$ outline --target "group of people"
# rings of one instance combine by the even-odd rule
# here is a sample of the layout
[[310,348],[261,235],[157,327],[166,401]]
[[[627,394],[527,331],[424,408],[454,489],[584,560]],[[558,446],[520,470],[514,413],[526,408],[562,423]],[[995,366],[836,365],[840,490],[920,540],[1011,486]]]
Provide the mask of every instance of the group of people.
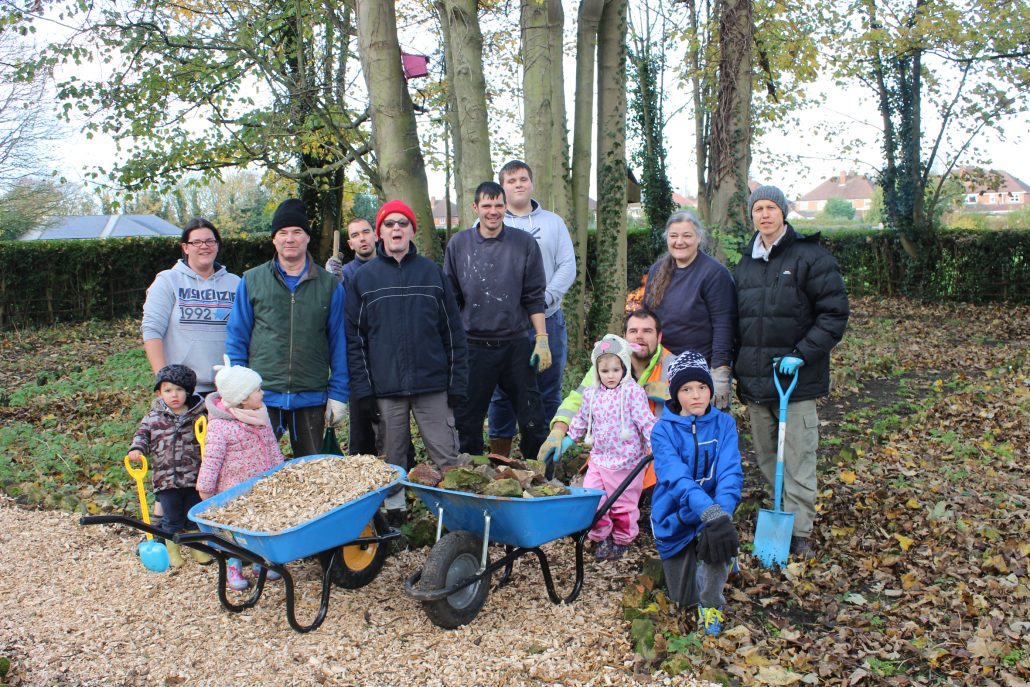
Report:
[[[562,299],[576,277],[572,240],[562,219],[533,200],[532,169],[514,160],[475,190],[473,205],[477,221],[448,242],[442,267],[418,254],[413,239],[418,228],[413,210],[398,199],[383,204],[373,223],[356,218],[347,225],[347,243],[356,256],[349,262],[334,254],[323,270],[308,252],[311,227],[301,200],[284,200],[271,221],[274,258],[237,278],[215,262],[221,237],[207,220],[194,220],[182,233],[183,260],[159,275],[148,292],[142,327],[146,354],[157,375],[154,409],[174,425],[205,409],[212,418],[203,466],[172,470],[178,479],[154,481],[167,532],[186,527],[185,511],[202,498],[282,461],[275,439],[288,432],[294,456],[318,453],[325,427],[338,425],[349,415],[349,453],[378,453],[391,463],[409,468],[414,454],[409,425],[413,415],[430,459],[441,472],[484,450],[484,422],[487,418],[490,451],[507,455],[518,430],[522,455],[552,462],[575,440],[590,448],[585,484],[613,493],[651,452],[655,464],[632,481],[590,534],[597,560],[618,560],[637,535],[641,491],[653,486],[651,522],[673,601],[697,606],[706,633],[719,632],[723,588],[739,546],[732,519],[743,480],[735,420],[728,414],[735,376],[738,396],[747,406],[760,470],[771,483],[775,461],[778,406],[772,373],[799,374],[787,429],[784,509],[796,513],[792,553],[807,557],[815,510],[815,455],[819,436],[815,399],[828,393],[829,350],[843,337],[849,305],[836,262],[812,237],[799,236],[786,221],[788,202],[775,186],[759,187],[747,203],[757,230],[734,274],[700,250],[706,236],[699,220],[690,212],[675,213],[666,224],[667,254],[650,269],[643,307],[626,316],[624,336],[608,335],[594,345],[590,369],[576,391],[561,399],[567,344]],[[173,404],[174,378],[184,381],[179,368],[195,371],[196,392],[218,390],[201,403],[187,383],[182,403]],[[393,525],[405,519],[405,495],[399,490],[386,498],[387,517]],[[193,487],[200,494],[164,494]],[[259,441],[258,423],[270,441]]]

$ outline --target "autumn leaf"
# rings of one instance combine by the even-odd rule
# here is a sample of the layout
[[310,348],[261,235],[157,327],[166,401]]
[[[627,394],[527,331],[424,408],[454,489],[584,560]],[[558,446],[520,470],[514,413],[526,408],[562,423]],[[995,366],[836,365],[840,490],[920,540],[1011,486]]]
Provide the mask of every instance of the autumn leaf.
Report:
[[855,472],[845,470],[840,472],[839,479],[846,484],[852,484],[856,481],[857,477]]
[[914,542],[916,540],[897,533],[893,535],[898,542],[902,550],[903,551],[907,552]]

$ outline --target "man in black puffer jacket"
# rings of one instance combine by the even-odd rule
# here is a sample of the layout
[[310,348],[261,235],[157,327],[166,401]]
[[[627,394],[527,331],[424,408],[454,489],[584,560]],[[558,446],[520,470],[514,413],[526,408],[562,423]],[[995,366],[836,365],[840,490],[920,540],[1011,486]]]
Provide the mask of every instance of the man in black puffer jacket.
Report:
[[[385,203],[376,217],[377,255],[354,273],[348,284],[346,320],[351,395],[378,424],[387,461],[406,468],[410,438],[410,417],[413,413],[430,458],[439,470],[458,464],[459,443],[452,409],[467,397],[468,361],[466,338],[455,297],[439,265],[418,254],[412,239],[416,229],[414,211],[399,199]],[[387,518],[398,525],[405,507],[404,490],[398,489],[386,498]]]
[[812,556],[808,541],[814,522],[816,492],[816,459],[819,423],[815,400],[828,394],[830,351],[843,337],[849,314],[848,296],[835,258],[819,245],[819,235],[801,236],[785,221],[789,206],[783,192],[773,186],[761,186],[749,198],[749,211],[757,230],[735,270],[738,302],[737,352],[735,366],[738,395],[748,407],[752,435],[760,469],[769,484],[774,483],[780,400],[772,379],[774,360],[785,389],[795,369],[799,378],[788,405],[782,510],[795,514],[791,553],[804,559]]

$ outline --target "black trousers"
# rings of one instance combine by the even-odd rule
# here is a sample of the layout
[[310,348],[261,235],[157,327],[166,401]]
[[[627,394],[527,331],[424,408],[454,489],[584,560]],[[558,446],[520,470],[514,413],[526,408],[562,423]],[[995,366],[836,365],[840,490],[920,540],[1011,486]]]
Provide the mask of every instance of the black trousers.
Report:
[[521,435],[520,448],[524,458],[535,459],[547,433],[546,421],[543,416],[535,371],[530,362],[534,343],[526,337],[509,340],[497,340],[487,341],[469,338],[469,373],[468,396],[465,405],[454,409],[461,451],[473,455],[482,454],[484,449],[483,424],[494,389],[499,386],[512,402]]
[[316,406],[286,410],[269,406],[268,409],[272,427],[278,440],[284,433],[288,431],[294,458],[321,453],[324,436],[324,427],[325,405]]
[[377,445],[376,429],[371,417],[356,400],[352,399],[349,405],[349,437],[347,453],[351,455],[365,454],[378,456],[380,452]]
[[194,487],[186,488],[174,488],[155,492],[155,497],[161,505],[163,513],[159,526],[163,530],[172,534],[188,529],[195,530],[197,526],[188,520],[188,511],[202,500]]

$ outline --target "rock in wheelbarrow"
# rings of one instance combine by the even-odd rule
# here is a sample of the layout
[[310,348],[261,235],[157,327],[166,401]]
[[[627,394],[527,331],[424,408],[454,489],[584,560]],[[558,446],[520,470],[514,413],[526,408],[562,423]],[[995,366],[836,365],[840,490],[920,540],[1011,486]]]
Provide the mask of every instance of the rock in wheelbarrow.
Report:
[[512,478],[495,480],[486,485],[482,490],[482,494],[487,496],[508,497],[520,498],[524,490],[518,480]]
[[456,468],[448,471],[444,476],[442,481],[439,486],[449,490],[478,492],[487,484],[491,481],[488,477],[473,471],[466,468]]
[[432,487],[436,487],[440,482],[443,476],[434,467],[427,463],[420,463],[408,473],[408,480],[415,483]]

